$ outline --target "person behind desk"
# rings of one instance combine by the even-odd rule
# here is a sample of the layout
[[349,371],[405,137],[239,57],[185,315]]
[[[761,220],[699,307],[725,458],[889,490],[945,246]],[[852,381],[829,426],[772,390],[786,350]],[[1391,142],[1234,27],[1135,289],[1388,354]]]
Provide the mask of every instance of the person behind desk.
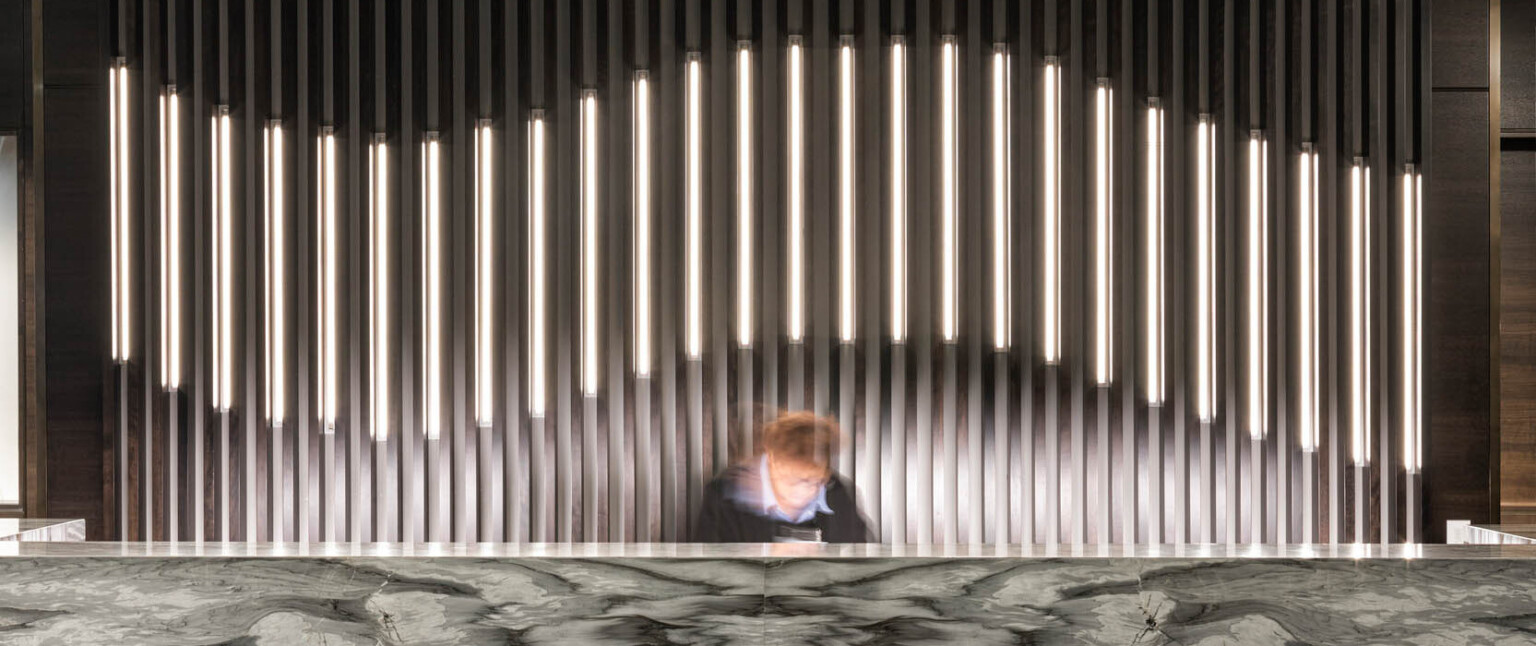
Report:
[[873,538],[859,510],[852,487],[823,461],[835,451],[839,431],[833,422],[808,413],[785,414],[767,425],[763,433],[763,453],[752,460],[730,467],[711,482],[705,490],[695,538],[698,542],[813,542],[844,543],[870,542]]

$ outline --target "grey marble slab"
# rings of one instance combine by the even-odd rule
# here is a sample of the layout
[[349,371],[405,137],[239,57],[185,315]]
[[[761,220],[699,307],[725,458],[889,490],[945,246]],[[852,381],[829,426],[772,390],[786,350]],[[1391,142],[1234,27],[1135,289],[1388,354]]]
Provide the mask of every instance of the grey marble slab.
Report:
[[[239,545],[122,544],[118,554],[13,554],[0,560],[0,644],[672,644],[736,645],[901,644],[1519,644],[1536,642],[1536,551],[1515,546],[1422,547],[1429,556],[1375,546],[1379,552],[1309,548],[1316,557],[1297,556],[1293,548],[1236,549],[1197,545],[1155,555],[1101,554],[1095,549],[1043,557],[1022,546],[913,550],[851,546],[563,546],[306,546],[261,546],[242,556]],[[105,551],[109,544],[84,544]]]
[[85,521],[81,519],[0,519],[0,541],[24,541],[39,542],[44,541],[67,542],[79,542],[85,540]]

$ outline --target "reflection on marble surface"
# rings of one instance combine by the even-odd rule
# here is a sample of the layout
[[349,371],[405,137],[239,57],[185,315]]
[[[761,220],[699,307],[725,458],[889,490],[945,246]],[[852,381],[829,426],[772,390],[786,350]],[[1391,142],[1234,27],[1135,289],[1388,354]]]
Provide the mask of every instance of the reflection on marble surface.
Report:
[[[26,644],[752,644],[1269,644],[1526,643],[1535,639],[1536,558],[1331,558],[1200,556],[1131,557],[843,556],[830,555],[713,557],[483,556],[472,555],[244,557],[66,556],[0,558],[0,642]],[[719,546],[749,552],[765,546]],[[630,546],[668,553],[661,546]]]
[[81,519],[13,519],[0,519],[0,541],[59,542],[80,542],[85,540],[85,521]]

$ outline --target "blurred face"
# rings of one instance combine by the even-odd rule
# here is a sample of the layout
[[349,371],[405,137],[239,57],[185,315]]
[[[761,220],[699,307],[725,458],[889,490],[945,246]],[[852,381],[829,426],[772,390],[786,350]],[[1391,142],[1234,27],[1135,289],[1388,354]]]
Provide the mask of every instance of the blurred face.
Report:
[[773,492],[781,508],[790,513],[796,513],[808,505],[816,498],[818,491],[828,479],[828,468],[801,460],[783,459],[769,452],[768,459],[768,470]]

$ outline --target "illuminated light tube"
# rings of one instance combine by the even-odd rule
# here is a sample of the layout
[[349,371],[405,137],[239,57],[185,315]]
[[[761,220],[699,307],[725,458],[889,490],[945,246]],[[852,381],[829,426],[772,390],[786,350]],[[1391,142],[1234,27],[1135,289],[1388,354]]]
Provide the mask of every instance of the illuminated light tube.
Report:
[[950,343],[956,341],[958,330],[958,156],[959,152],[958,111],[958,49],[954,36],[944,36],[941,42],[941,121],[941,151],[941,331],[943,342]]
[[128,68],[125,61],[117,59],[109,72],[111,180],[111,206],[112,234],[111,239],[113,333],[112,355],[115,362],[124,363],[130,359],[131,299],[131,175]]
[[1108,79],[1099,79],[1095,91],[1095,149],[1094,153],[1095,207],[1095,235],[1094,264],[1095,268],[1094,335],[1096,349],[1094,374],[1097,385],[1108,386],[1112,379],[1112,309],[1113,271],[1112,262],[1113,238],[1112,223],[1113,213],[1111,200],[1113,135],[1111,114],[1112,90]]
[[1044,222],[1042,258],[1043,328],[1042,355],[1046,364],[1056,364],[1061,360],[1060,318],[1061,302],[1060,287],[1061,167],[1061,73],[1058,57],[1048,55],[1045,59],[1044,82],[1044,149],[1042,155],[1044,174]]
[[589,397],[597,396],[599,355],[598,326],[598,245],[597,228],[598,209],[597,106],[595,90],[585,90],[581,99],[580,207],[581,211],[581,302],[582,354],[583,364],[581,381],[583,394]]
[[1350,273],[1351,398],[1351,456],[1353,465],[1364,466],[1370,463],[1370,403],[1371,383],[1370,292],[1369,277],[1371,272],[1369,212],[1369,168],[1362,158],[1356,157],[1350,169]]
[[213,407],[221,413],[231,408],[233,371],[233,274],[232,213],[233,209],[232,186],[232,139],[230,119],[227,106],[219,106],[212,118],[212,128],[210,159],[214,165],[211,174],[211,219],[213,332],[211,341],[213,361],[211,399]]
[[443,249],[441,214],[441,174],[440,142],[436,133],[428,133],[422,144],[422,273],[424,401],[425,438],[431,440],[439,439],[442,422],[442,387],[443,285],[442,281]]
[[493,424],[495,403],[494,392],[494,341],[495,273],[493,268],[494,244],[494,163],[493,132],[489,120],[483,120],[477,125],[475,152],[476,165],[475,194],[476,231],[475,320],[476,418],[477,426],[488,427]]
[[1298,208],[1299,212],[1298,225],[1298,312],[1299,326],[1297,344],[1299,356],[1299,377],[1298,400],[1300,416],[1299,438],[1303,451],[1313,452],[1319,448],[1320,434],[1319,384],[1320,378],[1318,345],[1320,341],[1319,288],[1319,169],[1318,154],[1312,144],[1304,144],[1298,160]]
[[[336,196],[338,191],[335,169],[335,139],[333,130],[327,126],[318,138],[316,170],[319,174],[317,183],[318,211],[317,225],[319,285],[317,291],[318,335],[318,373],[321,383],[318,405],[322,432],[328,434],[334,432],[337,415],[338,370],[338,306],[339,296],[337,223]],[[369,181],[370,217],[376,212],[374,176],[370,170]],[[370,169],[375,165],[374,150],[370,148]]]
[[642,378],[650,376],[652,357],[652,278],[651,127],[649,84],[648,71],[637,71],[634,80],[633,202],[634,214],[633,230],[634,242],[633,256],[634,288],[634,365],[636,375]]
[[1215,227],[1215,148],[1216,130],[1209,114],[1201,114],[1199,120],[1197,135],[1197,211],[1196,235],[1197,277],[1196,312],[1197,342],[1197,416],[1202,423],[1212,423],[1216,414],[1216,270]]
[[180,129],[178,100],[175,86],[167,86],[160,97],[160,138],[161,282],[161,343],[162,387],[169,391],[177,391],[181,383],[181,280],[180,145]]
[[992,276],[994,288],[994,349],[1005,350],[1010,345],[1011,307],[1011,230],[1009,217],[1011,194],[1011,158],[1009,144],[1011,137],[1010,103],[1011,97],[1008,53],[1004,45],[996,45],[992,57],[992,157],[993,269]]
[[752,341],[753,257],[753,246],[752,143],[752,87],[750,43],[742,42],[737,45],[737,240],[737,280],[737,342],[740,347],[750,347]]
[[1422,176],[1415,165],[1407,164],[1402,183],[1402,236],[1400,254],[1402,259],[1401,276],[1402,283],[1401,318],[1403,322],[1402,346],[1402,405],[1404,464],[1408,473],[1418,473],[1422,463],[1422,426],[1421,399],[1422,267],[1421,229],[1422,225]]
[[264,183],[265,317],[267,354],[266,377],[268,382],[267,421],[274,426],[281,426],[285,417],[285,378],[286,374],[285,311],[285,242],[286,238],[283,135],[281,122],[274,120],[268,122],[263,134]]
[[[371,347],[370,382],[372,388],[370,404],[371,436],[376,442],[386,440],[389,435],[389,405],[392,400],[389,388],[389,362],[391,354],[389,342],[389,213],[388,204],[389,188],[387,136],[383,133],[376,133],[370,148],[369,164],[370,208],[370,248],[369,257],[372,294],[370,301],[370,343]],[[326,144],[327,221],[334,227],[336,194],[334,137],[327,133]],[[327,313],[330,336],[327,347],[334,351],[336,340],[335,304]],[[330,399],[334,402],[334,373],[328,386],[333,390]],[[334,281],[335,269],[331,269],[330,279]],[[334,283],[329,293],[335,294]],[[333,233],[329,239],[334,242],[335,237]],[[331,361],[334,370],[334,354]]]
[[891,153],[890,247],[891,267],[891,334],[893,343],[905,343],[907,334],[907,151],[907,76],[905,41],[899,37],[893,37],[891,49],[890,131]]
[[803,44],[801,37],[793,36],[789,39],[788,62],[788,201],[789,291],[787,335],[790,342],[799,343],[804,340],[805,322],[805,181],[805,102]]
[[547,346],[546,324],[547,294],[547,227],[546,194],[547,189],[546,126],[542,110],[534,110],[530,119],[528,131],[528,254],[528,349],[529,363],[528,410],[531,417],[544,418],[546,408]]
[[839,334],[842,343],[852,343],[855,338],[855,280],[856,276],[855,253],[855,183],[854,62],[853,37],[843,36],[839,49],[839,240],[840,245]]
[[701,62],[697,53],[689,53],[685,66],[686,84],[686,165],[685,281],[685,352],[688,359],[697,360],[702,357],[702,212],[703,204],[702,147],[703,137],[702,114],[702,77]]
[[1255,130],[1250,135],[1248,146],[1248,259],[1247,279],[1248,325],[1247,343],[1248,389],[1248,421],[1250,437],[1256,440],[1265,437],[1268,406],[1269,363],[1268,358],[1268,305],[1270,277],[1268,239],[1269,230],[1267,145],[1262,132]]
[[1165,176],[1164,171],[1164,116],[1160,101],[1156,96],[1148,99],[1146,130],[1147,134],[1146,187],[1146,239],[1145,262],[1147,377],[1147,398],[1150,406],[1160,406],[1164,400],[1164,221]]

